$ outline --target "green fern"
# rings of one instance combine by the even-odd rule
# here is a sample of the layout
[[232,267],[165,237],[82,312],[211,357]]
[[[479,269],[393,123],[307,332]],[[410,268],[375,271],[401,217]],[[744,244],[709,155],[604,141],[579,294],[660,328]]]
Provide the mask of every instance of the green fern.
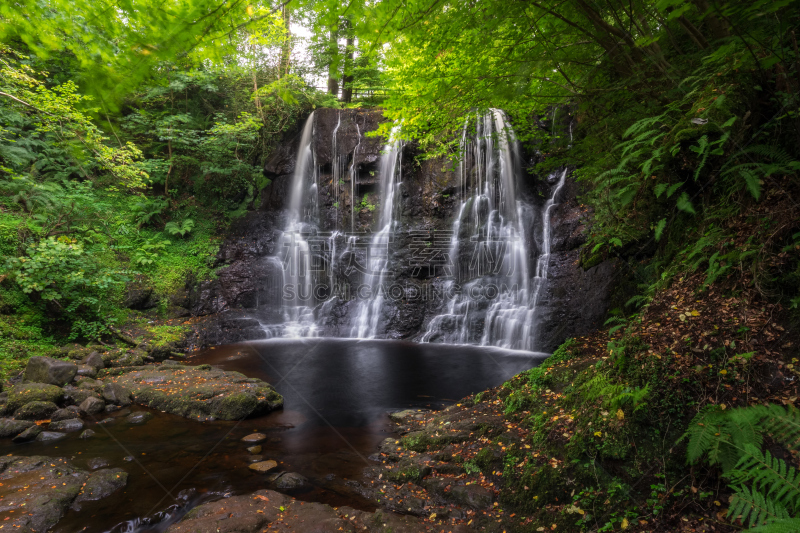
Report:
[[[759,200],[761,193],[761,185],[763,178],[773,175],[783,175],[795,173],[800,169],[800,163],[792,158],[789,154],[775,147],[764,145],[757,145],[742,150],[731,156],[721,170],[721,176],[726,177],[737,176],[741,178],[754,199]],[[743,158],[747,159],[744,163],[734,164]],[[755,157],[764,161],[754,161]]]
[[747,530],[750,533],[800,533],[800,518],[792,518],[788,519],[776,520],[768,524]]
[[697,415],[682,438],[688,437],[687,458],[692,463],[705,456],[711,464],[720,464],[723,469],[723,476],[729,479],[735,493],[728,514],[729,518],[739,519],[750,527],[760,526],[753,531],[770,532],[798,531],[800,507],[800,473],[792,466],[766,452],[761,451],[764,435],[769,434],[772,440],[782,445],[791,453],[796,453],[800,439],[800,411],[791,405],[785,409],[779,405],[774,404],[767,406],[756,406],[725,411],[715,406],[708,407]]
[[783,461],[774,457],[768,452],[762,453],[760,449],[748,443],[744,448],[744,455],[737,464],[734,470],[726,475],[737,485],[751,484],[753,488],[763,492],[790,511],[800,511],[800,475],[794,467],[789,466]]
[[194,227],[194,221],[188,217],[179,224],[175,222],[170,222],[165,225],[165,230],[173,236],[179,234],[183,237],[187,234],[191,232]]
[[735,487],[735,493],[732,499],[732,503],[727,515],[730,518],[735,518],[740,519],[742,523],[748,523],[749,528],[755,525],[760,525],[777,520],[790,518],[786,509],[779,503],[759,492],[748,488],[744,486]]

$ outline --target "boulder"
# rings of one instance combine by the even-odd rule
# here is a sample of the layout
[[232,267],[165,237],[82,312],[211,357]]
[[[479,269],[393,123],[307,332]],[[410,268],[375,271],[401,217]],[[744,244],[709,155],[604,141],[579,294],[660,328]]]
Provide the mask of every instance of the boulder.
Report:
[[25,381],[36,383],[42,383],[59,386],[63,386],[74,378],[78,370],[77,365],[64,361],[43,356],[34,356],[29,359],[24,374]]
[[257,446],[252,446],[245,449],[252,455],[257,455],[261,453],[262,449],[262,445],[255,445]]
[[301,488],[307,485],[308,479],[298,473],[288,472],[279,476],[275,481],[275,486],[282,490],[295,490]]
[[16,385],[10,389],[7,404],[7,410],[11,412],[15,411],[24,405],[36,401],[40,401],[57,403],[64,397],[64,391],[60,388],[56,386],[42,383],[24,383]]
[[129,389],[116,383],[106,383],[102,393],[105,400],[110,403],[123,406],[127,406],[131,404],[132,393]]
[[52,402],[38,401],[34,401],[26,404],[15,411],[14,416],[16,419],[23,420],[42,420],[47,419],[58,410],[58,406]]
[[77,368],[77,375],[81,376],[90,377],[96,377],[98,369],[90,365],[80,364]]
[[154,417],[151,413],[145,411],[141,411],[128,415],[125,419],[127,423],[134,425],[140,425],[144,424],[148,421]]
[[105,363],[100,353],[96,352],[91,352],[81,363],[85,365],[91,366],[98,370],[105,368]]
[[25,420],[16,420],[9,418],[0,418],[0,438],[9,438],[14,437],[21,433],[25,430],[34,425],[34,422]]
[[100,398],[100,394],[88,388],[77,388],[70,385],[64,387],[63,392],[68,401],[76,405],[81,405],[88,397]]
[[65,408],[59,409],[53,413],[50,417],[51,422],[55,422],[59,421],[72,419],[76,418],[80,418],[81,413],[78,407],[74,406],[70,406]]
[[87,429],[83,431],[79,437],[81,439],[86,439],[90,438],[96,434],[94,430],[89,429]]
[[36,425],[32,425],[16,436],[11,440],[15,443],[23,443],[31,441],[35,439],[43,430],[40,426]]
[[79,407],[81,412],[82,412],[89,416],[96,415],[104,411],[105,407],[105,403],[98,398],[92,397],[88,397],[82,402]]
[[72,419],[64,420],[61,421],[51,422],[48,427],[49,430],[54,431],[70,432],[79,431],[84,429],[84,424],[82,420],[76,418]]
[[43,431],[36,436],[36,440],[40,442],[48,442],[60,440],[68,436],[66,433],[51,431]]

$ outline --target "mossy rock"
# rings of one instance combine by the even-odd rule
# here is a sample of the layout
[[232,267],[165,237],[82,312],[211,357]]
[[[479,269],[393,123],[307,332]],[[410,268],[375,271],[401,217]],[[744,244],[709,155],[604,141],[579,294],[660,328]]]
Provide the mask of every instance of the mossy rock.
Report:
[[7,405],[7,410],[12,412],[29,403],[39,401],[57,403],[62,400],[64,393],[63,389],[57,386],[39,383],[25,383],[16,385],[9,390]]
[[404,458],[387,470],[387,478],[392,481],[398,483],[404,483],[411,482],[417,484],[421,482],[423,478],[431,473],[431,468],[412,459],[408,458]]
[[42,420],[48,418],[59,409],[55,403],[46,401],[33,401],[24,405],[15,411],[14,417],[21,420]]
[[132,391],[135,403],[196,420],[236,420],[265,413],[283,406],[283,397],[268,384],[260,380],[248,378],[236,372],[227,372],[212,368],[208,369],[179,365],[162,365],[158,367],[144,367],[132,368],[111,379],[117,384],[123,386]]

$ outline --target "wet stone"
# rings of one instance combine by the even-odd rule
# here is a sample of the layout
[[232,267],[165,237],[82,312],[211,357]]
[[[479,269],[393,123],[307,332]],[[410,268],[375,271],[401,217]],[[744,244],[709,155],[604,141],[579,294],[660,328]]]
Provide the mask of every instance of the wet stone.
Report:
[[51,442],[63,439],[63,438],[68,437],[66,433],[51,431],[43,431],[36,436],[36,440],[40,442]]
[[262,445],[258,445],[257,446],[253,446],[246,448],[247,452],[253,455],[257,455],[261,453],[262,449]]
[[78,371],[77,365],[48,357],[38,356],[29,358],[24,375],[24,379],[29,382],[42,383],[58,386],[62,386],[72,380]]
[[16,420],[9,418],[2,418],[0,421],[0,438],[7,438],[14,437],[34,425],[34,421]]
[[84,429],[84,425],[83,421],[79,419],[75,418],[61,421],[51,422],[48,427],[49,430],[56,431],[70,432],[79,431]]
[[53,413],[50,417],[51,422],[55,422],[72,419],[80,417],[80,410],[75,406],[70,406],[66,408],[59,409]]
[[98,370],[103,369],[105,365],[101,355],[97,352],[92,352],[83,360],[83,364],[86,365],[91,366]]
[[253,433],[242,438],[241,441],[245,443],[252,444],[257,444],[262,442],[266,440],[267,436],[261,433]]
[[86,365],[80,364],[82,365],[78,365],[77,371],[77,375],[82,376],[91,377],[95,377],[97,374],[97,370],[94,366]]
[[87,429],[83,431],[79,437],[79,438],[83,439],[87,439],[90,438],[96,434],[94,430],[88,429]]
[[58,406],[51,402],[39,401],[35,401],[26,404],[18,409],[15,413],[15,418],[22,420],[43,420],[48,418],[58,410]]
[[266,473],[274,469],[279,465],[273,460],[266,460],[268,461],[263,461],[251,464],[248,468],[256,472],[261,473]]
[[125,420],[128,424],[139,425],[144,424],[148,421],[153,418],[152,414],[143,410],[142,412],[137,412],[127,416]]
[[106,402],[123,406],[127,406],[131,404],[131,399],[132,395],[130,390],[122,386],[115,383],[107,383],[103,388],[103,397]]
[[22,443],[31,441],[35,439],[43,430],[39,425],[33,425],[28,428],[16,436],[12,439],[14,443]]
[[109,466],[110,462],[106,459],[101,457],[91,458],[87,463],[87,466],[92,470],[94,470],[105,467]]
[[308,484],[308,479],[298,473],[288,472],[278,477],[275,483],[276,487],[283,490],[294,490],[302,488]]
[[70,401],[76,405],[79,405],[88,398],[91,397],[99,398],[99,394],[93,390],[86,388],[78,388],[70,386],[66,386],[64,389],[64,394]]
[[12,412],[16,410],[24,405],[35,401],[50,402],[54,403],[59,401],[63,397],[64,392],[61,388],[51,385],[40,383],[25,383],[16,385],[9,390],[7,402],[7,409]]
[[104,401],[94,397],[89,397],[84,400],[79,406],[80,410],[87,415],[95,415],[100,413],[104,411],[105,405]]
[[106,497],[123,487],[127,484],[128,474],[124,470],[117,468],[112,469],[104,469],[98,470],[91,474],[81,492],[75,500],[75,504],[85,501],[92,501],[101,499]]

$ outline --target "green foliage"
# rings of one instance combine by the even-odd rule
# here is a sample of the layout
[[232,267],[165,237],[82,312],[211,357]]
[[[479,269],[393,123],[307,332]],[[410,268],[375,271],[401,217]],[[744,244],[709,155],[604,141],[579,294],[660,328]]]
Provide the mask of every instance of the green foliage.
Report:
[[134,214],[138,227],[141,227],[150,223],[157,217],[163,214],[169,205],[168,200],[161,198],[149,199],[144,197],[132,204],[131,209]]
[[178,234],[182,237],[191,232],[194,227],[194,221],[190,218],[188,218],[183,220],[180,224],[176,222],[168,222],[165,226],[165,230],[173,236]]
[[[91,272],[93,265],[91,261],[87,261],[83,246],[74,241],[64,237],[57,239],[50,237],[28,248],[26,256],[8,259],[5,268],[11,277],[22,289],[27,294],[36,293],[44,300],[63,302],[74,300],[89,283],[101,289],[107,289],[112,283],[119,282],[111,272]],[[94,275],[92,280],[87,279],[86,273]]]
[[369,202],[369,194],[365,194],[362,198],[360,204],[360,209],[366,209],[371,212],[372,212],[376,209],[376,205]]
[[170,241],[151,238],[148,241],[141,243],[135,251],[133,257],[133,263],[141,267],[147,267],[152,265],[157,261],[159,256],[170,243]]
[[752,531],[783,531],[796,525],[800,512],[800,473],[792,466],[766,452],[761,451],[765,435],[769,435],[772,440],[782,445],[791,453],[796,453],[800,442],[800,410],[790,406],[786,409],[777,404],[734,409],[726,412],[714,406],[705,409],[695,417],[684,437],[689,439],[687,455],[690,462],[694,462],[705,456],[711,464],[720,464],[723,469],[723,475],[730,480],[734,493],[728,517],[739,517],[751,527],[774,524],[774,528],[756,528]]

